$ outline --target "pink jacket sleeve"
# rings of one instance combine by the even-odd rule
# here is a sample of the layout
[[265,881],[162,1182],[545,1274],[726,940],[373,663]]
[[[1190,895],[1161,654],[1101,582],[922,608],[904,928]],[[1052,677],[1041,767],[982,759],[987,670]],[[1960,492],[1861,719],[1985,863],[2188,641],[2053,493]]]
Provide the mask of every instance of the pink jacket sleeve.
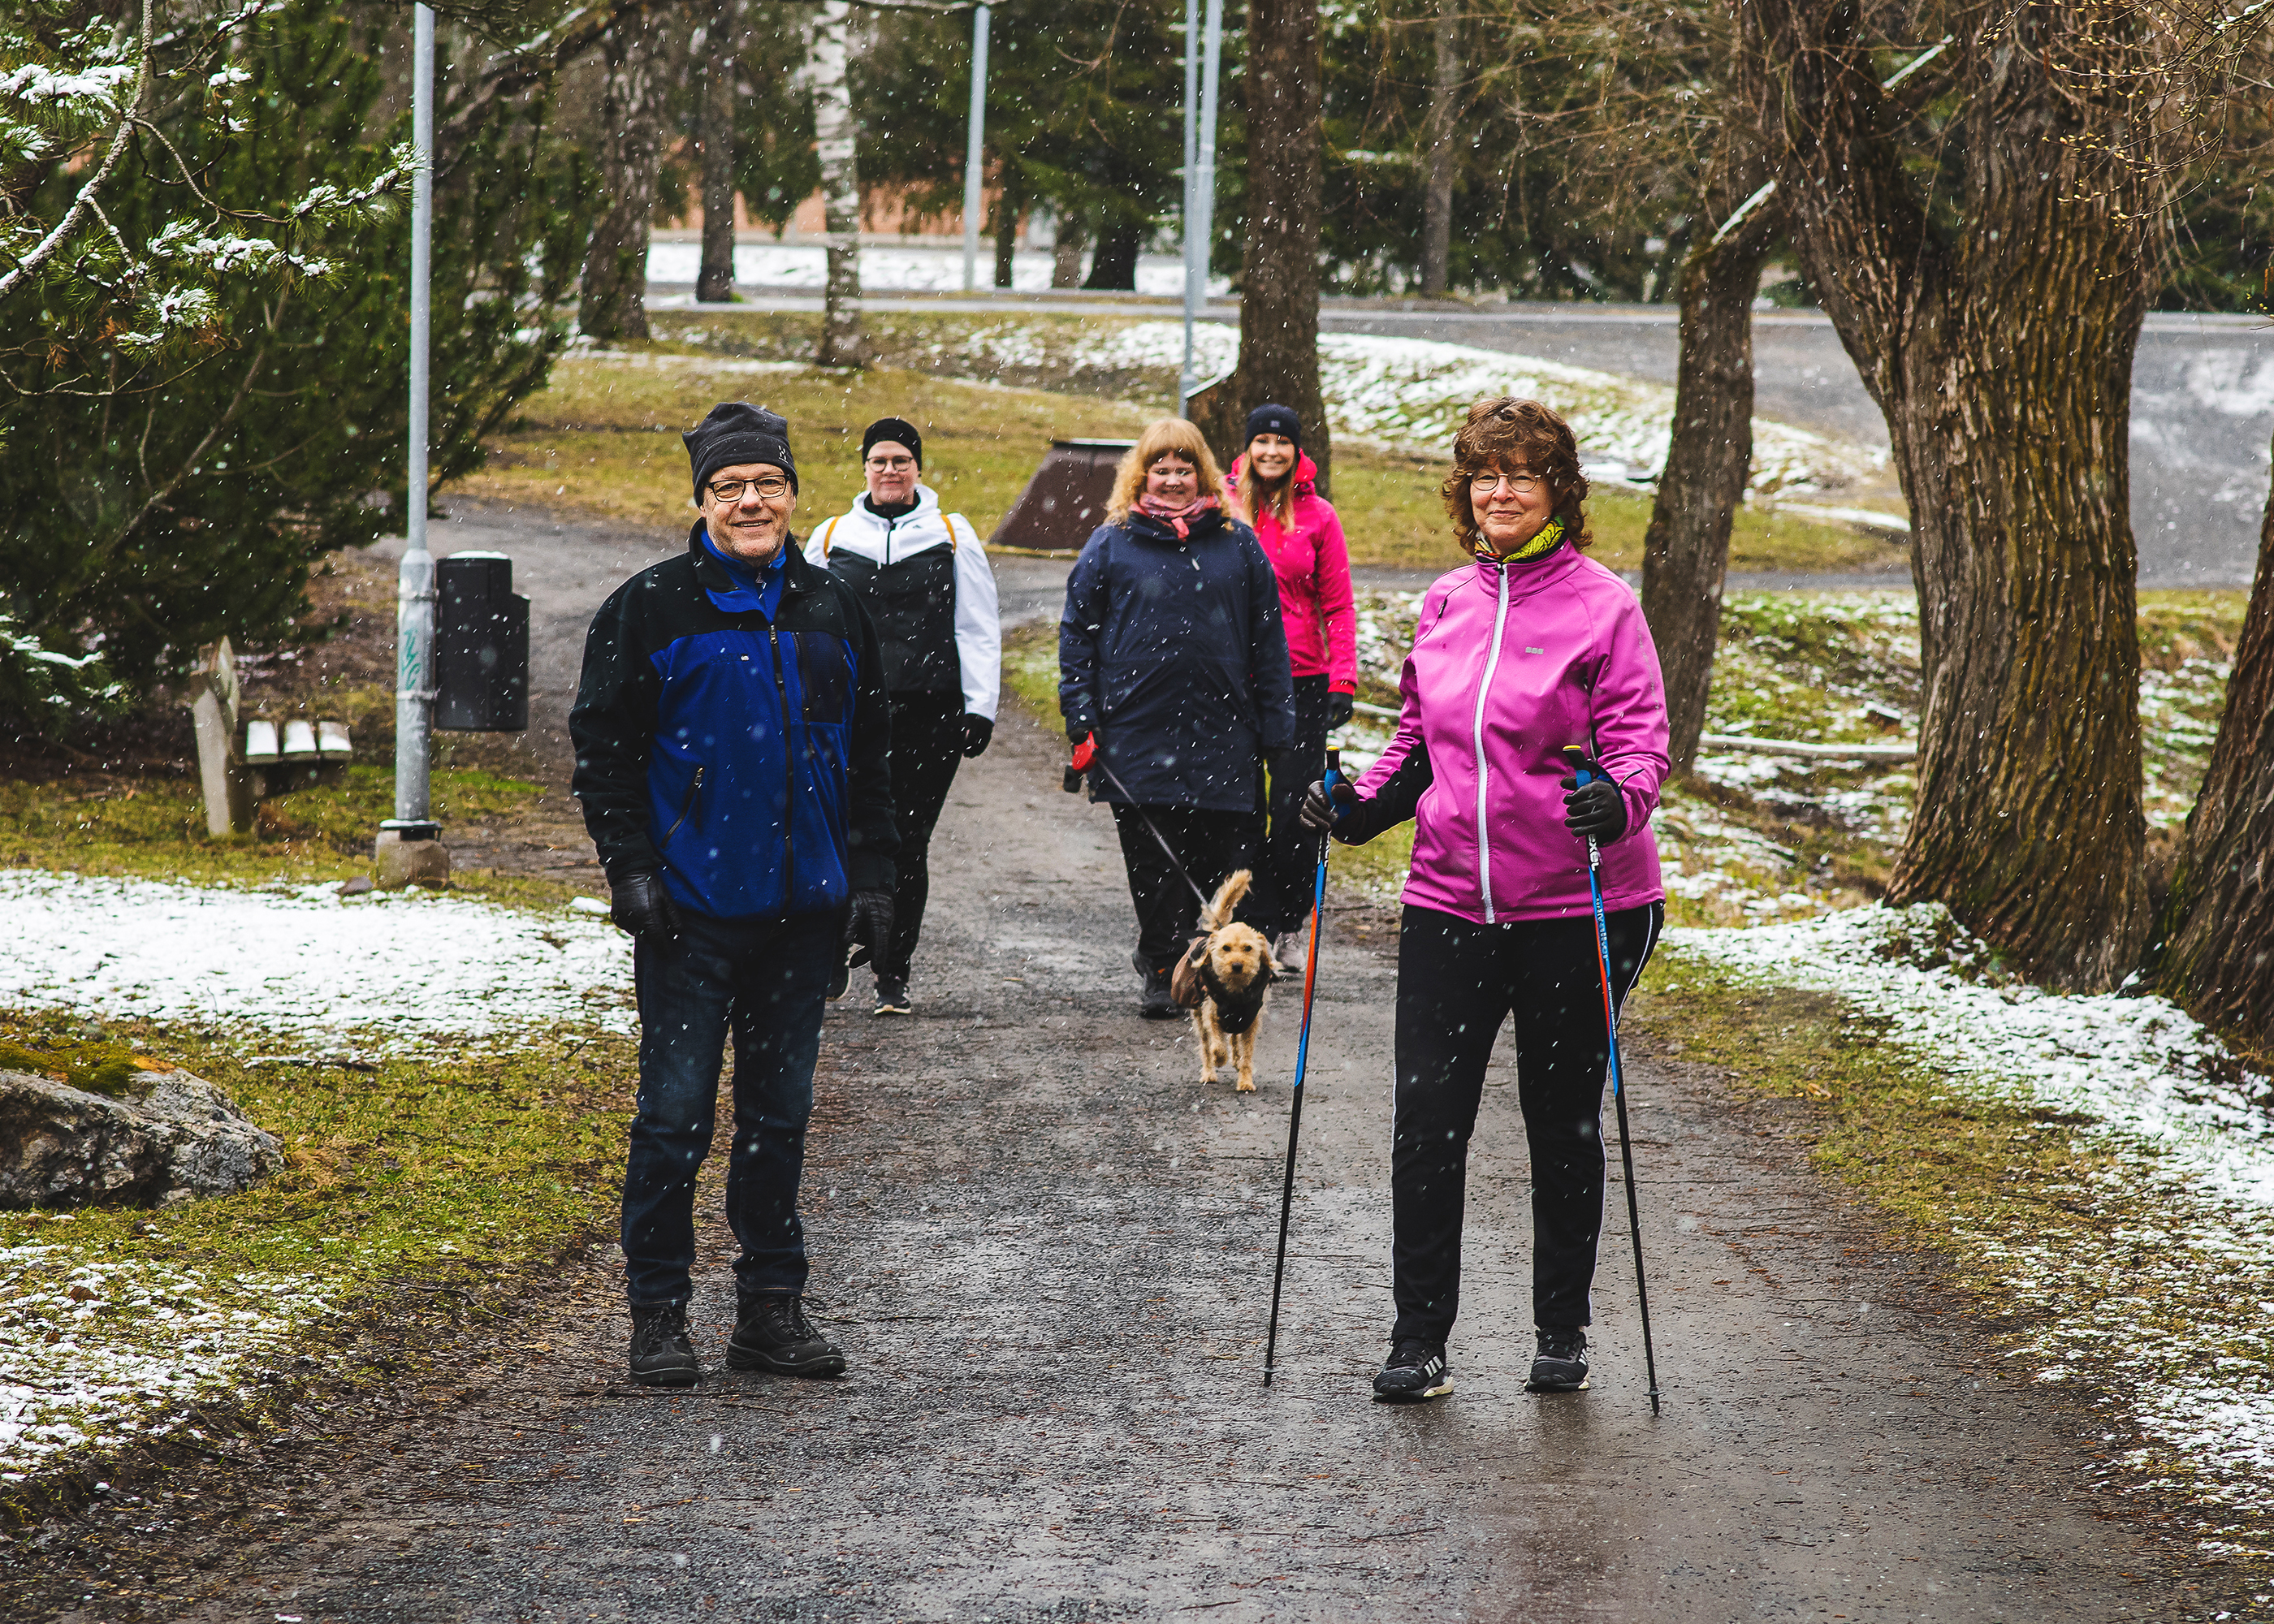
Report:
[[1355,693],[1357,687],[1354,598],[1346,543],[1337,514],[1329,503],[1319,502],[1324,515],[1318,533],[1314,578],[1325,626],[1330,690]]
[[1623,602],[1605,632],[1605,650],[1593,682],[1590,701],[1600,763],[1623,790],[1630,831],[1642,828],[1659,805],[1661,786],[1670,769],[1668,726],[1660,661],[1638,603],[1623,593]]
[[[1413,660],[1409,653],[1402,669],[1400,685],[1400,715],[1395,735],[1378,759],[1359,776],[1352,786],[1362,799],[1369,799],[1396,773],[1424,736],[1419,694]],[[1444,589],[1442,582],[1429,589],[1416,620],[1416,640],[1421,628],[1429,625],[1442,610]]]

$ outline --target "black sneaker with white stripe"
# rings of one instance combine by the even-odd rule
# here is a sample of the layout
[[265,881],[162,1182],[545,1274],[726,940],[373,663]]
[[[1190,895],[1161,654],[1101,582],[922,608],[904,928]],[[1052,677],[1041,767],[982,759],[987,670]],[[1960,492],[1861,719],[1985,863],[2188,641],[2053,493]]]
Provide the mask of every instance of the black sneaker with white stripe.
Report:
[[1384,1366],[1374,1380],[1375,1400],[1386,1402],[1421,1402],[1449,1394],[1453,1384],[1442,1344],[1411,1339],[1397,1342]]
[[1537,1354],[1526,1387],[1532,1392],[1568,1392],[1582,1390],[1588,1386],[1587,1342],[1583,1331],[1576,1327],[1539,1331]]

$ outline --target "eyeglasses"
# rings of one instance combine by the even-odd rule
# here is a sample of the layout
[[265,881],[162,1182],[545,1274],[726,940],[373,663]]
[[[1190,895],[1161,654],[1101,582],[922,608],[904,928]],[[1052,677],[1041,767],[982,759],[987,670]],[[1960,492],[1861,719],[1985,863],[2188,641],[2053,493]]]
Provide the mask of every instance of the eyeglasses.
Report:
[[867,467],[877,471],[898,473],[906,471],[916,466],[913,458],[904,455],[891,457],[872,457],[867,460]]
[[1530,495],[1536,492],[1544,482],[1538,477],[1531,474],[1505,475],[1497,473],[1477,473],[1469,477],[1472,491],[1493,492],[1503,485],[1517,495]]
[[746,490],[755,487],[757,495],[764,500],[778,499],[790,491],[790,481],[783,476],[763,476],[755,479],[729,478],[715,481],[705,487],[712,499],[725,505],[740,501]]

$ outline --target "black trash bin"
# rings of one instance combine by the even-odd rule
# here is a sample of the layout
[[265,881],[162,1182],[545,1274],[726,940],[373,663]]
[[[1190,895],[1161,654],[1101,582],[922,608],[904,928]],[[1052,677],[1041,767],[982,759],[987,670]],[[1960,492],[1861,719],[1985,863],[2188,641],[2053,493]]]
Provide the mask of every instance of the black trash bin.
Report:
[[437,695],[433,725],[440,730],[518,732],[527,729],[530,599],[512,591],[512,564],[508,555],[487,552],[462,552],[440,560],[436,567],[437,592],[434,664]]

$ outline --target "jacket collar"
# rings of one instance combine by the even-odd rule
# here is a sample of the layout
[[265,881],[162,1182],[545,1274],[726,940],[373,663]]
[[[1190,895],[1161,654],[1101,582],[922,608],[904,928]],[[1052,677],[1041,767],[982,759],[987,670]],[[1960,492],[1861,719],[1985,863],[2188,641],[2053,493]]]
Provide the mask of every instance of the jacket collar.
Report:
[[1496,595],[1504,572],[1511,595],[1523,596],[1563,578],[1577,568],[1582,556],[1567,540],[1540,558],[1511,563],[1487,556],[1477,557],[1466,569],[1472,579],[1487,591]]
[[[713,557],[705,544],[705,528],[699,518],[690,528],[686,546],[693,560],[698,585],[717,602],[721,599],[749,597],[729,571]],[[802,556],[800,539],[794,533],[785,538],[780,566],[780,596],[783,600],[812,590],[809,576],[814,571]],[[738,605],[720,605],[730,613],[737,612]],[[779,603],[772,618],[778,619]]]

